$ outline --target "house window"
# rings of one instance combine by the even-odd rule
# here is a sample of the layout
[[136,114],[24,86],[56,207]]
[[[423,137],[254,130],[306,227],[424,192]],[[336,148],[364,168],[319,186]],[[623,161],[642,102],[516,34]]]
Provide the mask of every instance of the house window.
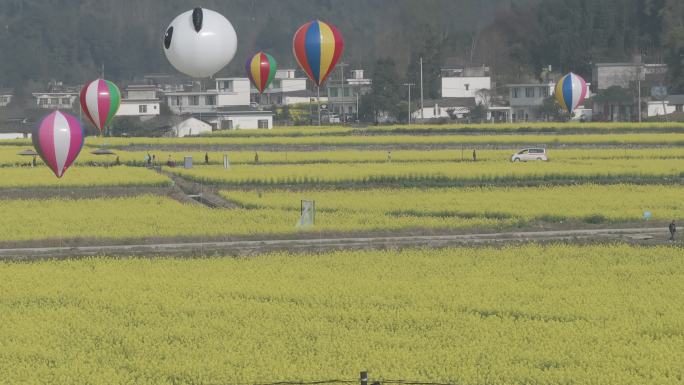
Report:
[[9,102],[9,98],[7,96],[3,96],[1,97],[0,98],[0,103],[7,103]]
[[269,121],[265,119],[263,119],[258,120],[258,128],[261,129],[268,129],[269,127]]
[[277,80],[273,80],[269,88],[274,89],[281,89],[282,87],[282,80],[276,79]]
[[469,84],[465,84],[465,90],[468,91],[469,91],[469,87],[470,85]]
[[516,88],[512,88],[513,98],[517,98],[521,97],[519,95],[519,88],[515,87]]
[[70,99],[68,98],[62,98],[62,104],[65,105],[70,105],[71,103]]
[[222,129],[233,129],[233,121],[231,120],[223,120],[222,123]]
[[676,105],[675,108],[676,112],[684,112],[684,105],[679,104],[681,105]]
[[230,80],[219,81],[219,91],[224,92],[229,92],[233,90],[233,82],[234,81]]
[[338,88],[334,87],[332,87],[328,90],[330,90],[330,97],[338,97],[339,93],[338,92]]
[[214,95],[210,95],[205,97],[205,104],[211,106],[216,105],[216,96]]
[[57,98],[51,98],[50,100],[50,104],[53,105],[59,105],[59,100],[61,99]]
[[349,97],[350,95],[350,89],[348,88],[343,88],[343,93],[344,97]]
[[540,87],[540,96],[541,94],[544,98],[549,97],[549,88],[547,87]]
[[139,105],[139,113],[143,114],[146,113],[147,113],[147,105]]
[[199,96],[195,95],[193,96],[189,96],[189,105],[192,106],[198,106],[199,104]]
[[44,98],[40,98],[38,101],[39,105],[42,106],[47,106],[48,104],[48,99]]
[[526,98],[533,98],[535,95],[535,88],[533,87],[527,87],[525,90],[525,94]]

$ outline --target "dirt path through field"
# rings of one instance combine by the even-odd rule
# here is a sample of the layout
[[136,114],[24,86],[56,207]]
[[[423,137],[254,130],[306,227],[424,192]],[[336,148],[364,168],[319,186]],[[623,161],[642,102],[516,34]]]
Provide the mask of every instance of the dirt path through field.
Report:
[[666,228],[632,228],[627,229],[560,230],[554,231],[506,232],[481,234],[417,236],[325,238],[313,239],[268,240],[192,243],[172,243],[101,246],[0,249],[0,260],[11,261],[88,257],[95,256],[143,256],[147,257],[162,256],[179,256],[186,257],[209,256],[249,256],[278,251],[299,252],[319,252],[336,250],[387,249],[417,247],[438,248],[452,246],[495,245],[531,242],[624,242],[647,245],[680,244],[669,242]]

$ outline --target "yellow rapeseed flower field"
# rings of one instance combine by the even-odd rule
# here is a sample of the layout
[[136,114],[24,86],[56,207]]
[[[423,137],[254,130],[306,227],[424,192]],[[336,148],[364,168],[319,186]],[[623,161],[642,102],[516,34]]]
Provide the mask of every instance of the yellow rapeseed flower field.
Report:
[[304,255],[273,254],[249,259],[97,259],[0,264],[0,384],[192,384],[269,383],[276,381],[355,380],[360,370],[369,370],[371,380],[384,378],[465,384],[596,385],[681,384],[684,380],[684,250],[671,247],[642,248],[623,245],[597,246],[525,246],[520,247],[357,252]]
[[[104,156],[94,155],[87,151],[83,151],[76,160],[77,165],[96,165],[113,164],[118,156],[121,163],[132,165],[145,165],[147,154],[154,155],[156,164],[165,164],[169,157],[177,162],[181,162],[185,156],[192,156],[196,165],[203,164],[207,153],[211,165],[223,164],[223,156],[228,155],[231,164],[247,164],[254,163],[255,151],[203,151],[195,150],[187,151],[151,149],[131,151],[116,149],[116,155]],[[302,163],[367,163],[388,161],[388,150],[336,150],[332,151],[258,151],[259,163],[263,164]],[[591,149],[586,148],[562,149],[549,149],[549,156],[554,160],[595,159],[684,159],[684,147],[654,147],[652,148],[613,148]],[[507,161],[516,150],[512,149],[498,150],[470,146],[462,148],[429,150],[415,150],[391,149],[391,162],[430,162],[467,161],[472,160],[472,150],[477,150],[477,161]],[[25,166],[31,162],[31,158],[17,154],[26,148],[22,146],[0,146],[0,166]],[[43,164],[38,158],[36,163]]]
[[625,178],[643,178],[647,179],[670,178],[680,178],[684,170],[684,164],[666,159],[616,159],[598,160],[575,159],[521,164],[501,160],[497,162],[425,162],[403,163],[396,162],[372,163],[280,165],[242,165],[226,170],[218,166],[199,167],[192,169],[173,169],[172,172],[183,177],[206,183],[239,185],[246,184],[274,185],[287,184],[302,184],[387,183],[420,184],[428,185],[435,183],[443,184],[509,182],[572,180],[590,181],[603,180],[615,181]]
[[410,188],[398,189],[392,188],[361,190],[316,190],[294,191],[281,190],[265,191],[223,191],[222,195],[228,199],[248,208],[293,210],[300,210],[300,199],[315,200],[321,226],[327,226],[328,215],[334,213],[344,213],[349,216],[372,216],[385,219],[389,229],[394,221],[405,221],[412,217],[419,226],[421,219],[427,223],[442,218],[486,218],[519,223],[542,220],[554,222],[574,220],[625,222],[642,220],[644,211],[652,212],[653,220],[667,220],[684,217],[684,187],[656,185],[589,185],[524,187],[432,188],[428,189]]
[[[170,179],[153,171],[138,167],[119,166],[106,168],[84,167],[73,166],[69,168],[62,178],[57,178],[46,166],[41,165],[37,167],[0,167],[0,188],[60,187],[83,187],[126,186],[167,186],[171,183]],[[27,197],[30,197],[30,191],[27,189]]]
[[[633,133],[629,134],[584,134],[562,135],[557,134],[541,135],[512,134],[488,135],[374,135],[278,137],[269,136],[261,137],[198,137],[176,138],[106,138],[88,137],[85,144],[94,147],[99,147],[106,144],[113,147],[140,146],[152,148],[159,148],[165,146],[191,147],[196,148],[200,146],[210,147],[217,146],[282,146],[303,145],[314,146],[318,145],[335,146],[402,145],[487,145],[569,145],[573,144],[596,145],[625,145],[629,144],[674,146],[684,144],[684,133]],[[18,145],[20,142],[10,142]]]

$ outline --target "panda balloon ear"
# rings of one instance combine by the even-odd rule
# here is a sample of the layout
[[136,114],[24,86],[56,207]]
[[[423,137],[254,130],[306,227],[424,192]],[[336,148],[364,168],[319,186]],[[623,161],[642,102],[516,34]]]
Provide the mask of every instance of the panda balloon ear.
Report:
[[200,32],[202,28],[203,20],[203,9],[198,7],[193,10],[192,18],[193,20],[193,24],[196,31],[196,32]]
[[173,31],[174,29],[173,27],[169,27],[164,37],[164,45],[166,49],[169,49],[170,47],[173,35]]

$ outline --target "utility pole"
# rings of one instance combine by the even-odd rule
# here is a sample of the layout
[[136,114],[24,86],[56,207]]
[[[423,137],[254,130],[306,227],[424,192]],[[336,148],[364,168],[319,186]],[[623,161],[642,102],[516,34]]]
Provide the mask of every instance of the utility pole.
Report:
[[411,122],[411,87],[416,85],[412,83],[404,83],[403,86],[407,86],[408,88],[408,123],[410,126]]
[[340,68],[341,74],[340,84],[341,86],[340,90],[341,94],[340,93],[341,103],[340,118],[344,120],[345,112],[345,98],[344,94],[345,86],[344,71],[344,67],[346,67],[349,65],[346,63],[339,63],[337,66]]
[[421,110],[420,114],[421,118],[421,123],[423,122],[424,118],[424,111],[423,113],[424,107],[424,100],[423,73],[423,59],[421,56],[420,61],[420,95],[421,99],[420,106]]
[[637,105],[638,113],[638,120],[640,124],[642,121],[641,102],[641,66],[639,67],[638,76],[638,107]]
[[638,122],[641,123],[642,121],[641,100],[641,84],[642,66],[641,59],[638,64],[637,78],[638,94],[638,104],[637,108],[638,112]]

